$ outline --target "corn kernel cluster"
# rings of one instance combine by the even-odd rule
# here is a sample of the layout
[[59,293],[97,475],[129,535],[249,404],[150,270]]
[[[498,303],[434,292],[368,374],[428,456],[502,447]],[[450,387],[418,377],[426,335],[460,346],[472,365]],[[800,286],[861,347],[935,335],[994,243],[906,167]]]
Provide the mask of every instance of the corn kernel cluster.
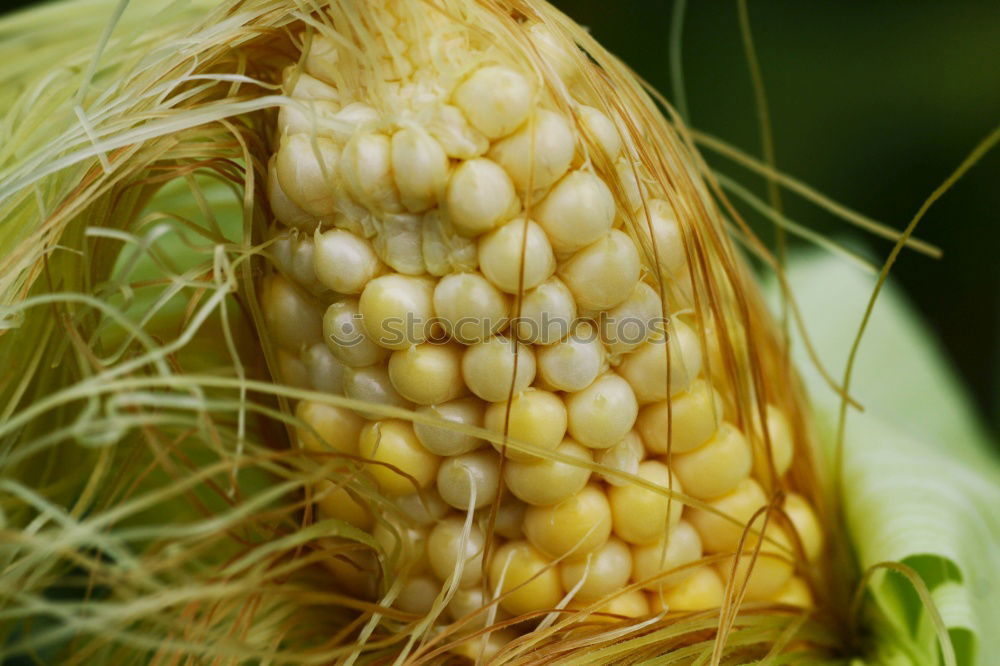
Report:
[[[745,572],[758,538],[750,533],[736,554],[746,523],[767,501],[763,480],[787,472],[798,448],[786,414],[774,404],[762,407],[765,418],[740,429],[733,418],[732,397],[706,368],[705,326],[692,307],[686,238],[692,233],[652,184],[637,177],[635,151],[619,117],[576,99],[565,108],[580,74],[542,25],[526,28],[564,91],[555,97],[537,74],[469,36],[467,30],[440,17],[426,44],[408,46],[390,11],[383,12],[378,94],[359,85],[338,64],[338,42],[316,33],[307,43],[303,69],[288,68],[283,87],[293,102],[282,108],[268,172],[268,199],[276,222],[270,251],[278,270],[264,283],[262,306],[285,382],[370,403],[408,409],[423,417],[415,422],[308,401],[297,403],[298,443],[307,450],[355,456],[363,473],[398,510],[380,515],[342,487],[326,481],[315,489],[318,513],[370,532],[385,551],[406,563],[393,603],[407,612],[426,613],[447,582],[457,581],[447,612],[456,620],[499,598],[501,612],[516,615],[552,609],[561,603],[627,617],[719,607],[730,572]],[[809,501],[791,492],[782,505],[789,521],[772,520],[749,579],[746,599],[809,606],[811,593],[792,565],[797,548],[815,561],[824,538]],[[375,594],[378,568],[371,557],[330,563],[336,582],[359,594]],[[492,430],[497,442],[476,437],[461,426]],[[699,499],[715,511],[687,507],[678,497]],[[493,528],[489,562],[483,562],[488,526]]]

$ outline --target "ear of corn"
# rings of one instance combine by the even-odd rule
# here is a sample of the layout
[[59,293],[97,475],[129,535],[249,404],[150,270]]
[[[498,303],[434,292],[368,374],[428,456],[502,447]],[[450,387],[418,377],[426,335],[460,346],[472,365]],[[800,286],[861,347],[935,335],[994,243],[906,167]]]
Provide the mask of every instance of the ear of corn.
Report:
[[[702,176],[709,173],[624,67],[574,24],[540,1],[336,2],[308,9],[279,0],[129,7],[94,56],[106,2],[67,3],[1,22],[0,98],[4,118],[0,168],[0,316],[0,436],[3,456],[0,483],[0,658],[27,655],[46,663],[326,663],[365,660],[434,663],[451,658],[516,664],[546,661],[741,663],[770,655],[813,662],[855,651],[838,622],[850,570],[826,568],[846,537],[829,521],[798,381]],[[945,619],[937,622],[891,577],[872,576],[874,602],[861,605],[877,639],[872,660],[937,653],[934,630],[953,629],[961,663],[971,663],[977,639],[989,655],[991,608],[967,586],[973,572],[991,571],[990,531],[977,522],[938,520],[933,502],[955,497],[942,483],[957,474],[969,490],[968,516],[990,516],[989,461],[964,449],[958,464],[885,428],[869,427],[849,480],[848,519],[864,565],[900,559],[918,573],[946,572],[934,592]],[[909,477],[922,479],[919,503],[881,476],[905,458]],[[923,411],[938,437],[975,439],[930,417],[946,399]],[[21,56],[27,48],[46,62],[42,75]],[[910,384],[946,385],[933,371]],[[740,233],[766,262],[768,252]]]
[[[449,508],[429,533],[414,532],[413,560],[371,577],[372,599],[444,621],[483,613],[536,618],[563,606],[573,613],[548,620],[564,630],[589,618],[640,618],[655,612],[710,611],[745,601],[811,606],[825,594],[820,567],[826,535],[816,511],[809,428],[781,347],[684,147],[638,90],[615,91],[605,71],[591,63],[558,23],[526,6],[507,13],[499,6],[448,2],[427,13],[421,4],[334,2],[317,28],[297,35],[303,65],[284,69],[283,90],[291,97],[274,127],[269,172],[272,233],[311,257],[313,272],[286,258],[265,281],[263,306],[267,333],[281,355],[298,355],[307,373],[320,328],[344,385],[333,393],[366,402],[361,431],[349,410],[327,415],[317,402],[299,403],[301,444],[367,460],[352,469],[372,479],[388,500],[382,521],[404,531],[416,527],[395,505],[396,498],[440,497]],[[366,526],[346,501],[341,508],[318,504],[318,514]],[[522,502],[518,523],[500,531],[501,513]],[[312,104],[317,89],[331,102]],[[334,570],[334,584],[353,584]],[[432,570],[418,563],[426,550]]]

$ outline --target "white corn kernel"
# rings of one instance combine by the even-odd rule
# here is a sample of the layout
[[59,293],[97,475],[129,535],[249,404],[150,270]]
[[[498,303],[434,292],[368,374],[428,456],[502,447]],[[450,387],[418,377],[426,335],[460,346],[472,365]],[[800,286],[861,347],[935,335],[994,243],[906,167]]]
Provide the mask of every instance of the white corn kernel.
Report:
[[342,99],[340,92],[334,87],[316,78],[294,66],[289,66],[284,70],[282,80],[283,89],[288,96],[300,100],[320,100],[338,102]]
[[625,301],[600,316],[602,338],[612,354],[622,354],[630,352],[645,342],[660,328],[658,324],[663,321],[663,306],[659,295],[656,290],[643,282],[639,282]]
[[552,277],[525,294],[521,301],[520,309],[517,314],[515,331],[519,340],[527,343],[545,345],[555,343],[569,335],[577,316],[576,304],[570,291],[558,278]]
[[320,233],[317,229],[314,243],[313,266],[317,279],[326,287],[340,294],[359,294],[367,283],[383,271],[384,266],[377,256],[370,242],[347,231],[334,229]]
[[339,110],[331,116],[321,118],[323,125],[322,129],[338,142],[343,143],[349,141],[353,136],[364,128],[376,125],[381,118],[379,112],[368,104],[357,102],[352,102]]
[[362,324],[369,337],[377,344],[388,349],[399,350],[426,341],[432,334],[433,315],[433,281],[428,278],[393,274],[376,277],[367,284],[359,300],[359,310],[362,316]]
[[[667,466],[657,461],[646,461],[640,464],[637,475],[648,482],[663,489],[663,493],[635,484],[612,486],[608,492],[614,523],[614,533],[620,538],[632,544],[647,544],[657,542],[666,532],[675,527],[680,519],[683,505],[678,498],[684,493],[681,483],[671,472]],[[674,493],[673,498],[667,493],[668,489]]]
[[349,398],[377,405],[402,408],[409,408],[413,405],[403,397],[395,388],[387,371],[384,366],[369,366],[361,368],[346,368],[344,376],[344,395]]
[[495,500],[500,481],[499,470],[499,457],[496,451],[488,448],[481,449],[451,457],[444,460],[438,470],[437,485],[441,497],[451,506],[462,511],[472,508],[481,508],[490,504]]
[[422,217],[417,215],[387,213],[380,216],[376,222],[377,233],[374,239],[374,248],[379,258],[396,271],[405,275],[419,276],[426,272],[422,244]]
[[[602,450],[597,453],[596,461],[599,465],[616,471],[634,475],[638,473],[639,466],[643,459],[645,452],[641,438],[635,431],[631,431],[618,443],[609,448]],[[599,476],[606,482],[615,486],[628,485],[632,481],[610,473],[600,473]]]
[[407,521],[411,524],[424,527],[435,524],[444,518],[449,513],[450,508],[440,497],[435,488],[431,487],[420,491],[394,497],[393,502]]
[[324,340],[329,350],[338,361],[349,367],[363,367],[373,365],[380,362],[387,357],[388,353],[385,349],[377,345],[369,338],[362,325],[357,299],[346,299],[330,305],[324,314],[322,323]]
[[481,275],[477,273],[456,273],[442,277],[435,287],[433,300],[435,312],[443,321],[446,332],[456,340],[464,344],[472,344],[486,340],[506,326],[509,318],[509,298]]
[[581,557],[602,547],[611,535],[612,525],[611,508],[603,491],[597,485],[589,485],[574,495],[554,505],[529,507],[525,514],[524,531],[529,542],[550,558],[559,558],[564,556]]
[[315,34],[310,39],[309,46],[304,63],[305,71],[312,76],[331,84],[335,84],[340,79],[338,67],[339,61],[339,55],[335,41],[323,35]]
[[424,130],[411,127],[398,130],[393,136],[391,142],[391,154],[393,173],[403,206],[415,213],[422,212],[435,205],[446,184],[449,164],[447,156],[439,143]]
[[463,111],[470,124],[490,139],[496,139],[512,132],[526,120],[535,102],[535,90],[531,81],[518,72],[503,66],[485,66],[475,71],[455,89],[453,100],[456,106]]
[[300,292],[289,280],[279,275],[272,275],[264,284],[262,290],[261,303],[266,325],[275,342],[281,347],[296,355],[303,349],[322,340],[322,314],[315,302]]
[[629,211],[637,211],[642,207],[646,190],[645,186],[640,180],[641,166],[630,161],[626,156],[622,156],[615,163],[615,167],[617,179],[624,191],[625,201]]
[[295,100],[295,103],[291,103],[281,106],[278,117],[278,127],[283,135],[304,134],[308,136],[319,135],[334,138],[330,129],[330,119],[339,111],[339,104],[328,100]]
[[649,265],[659,264],[665,271],[663,278],[679,278],[686,263],[686,256],[682,232],[673,210],[667,201],[660,199],[653,199],[647,202],[645,210],[640,210],[636,216],[636,227],[642,253]]
[[472,588],[482,580],[482,559],[485,541],[483,534],[475,524],[470,525],[471,529],[466,534],[464,518],[450,517],[435,525],[427,541],[427,551],[431,569],[442,582],[456,574],[460,564],[462,568],[459,585],[464,588]]
[[584,134],[590,136],[594,142],[604,153],[609,160],[614,160],[621,151],[622,143],[618,130],[609,117],[595,107],[580,105],[577,111]]
[[478,266],[478,250],[475,240],[459,235],[438,209],[434,209],[423,216],[421,224],[421,248],[424,263],[428,273],[437,276],[444,276],[454,272],[467,272],[475,270]]
[[590,310],[604,310],[614,307],[628,298],[639,279],[640,273],[639,256],[631,239],[621,231],[613,229],[602,238],[575,253],[560,267],[560,276],[574,295],[580,308]]
[[602,179],[593,173],[585,171],[572,171],[560,180],[532,211],[532,215],[547,233],[555,252],[562,254],[572,253],[601,238],[611,229],[616,210],[613,195]]
[[579,392],[569,394],[566,398],[569,433],[575,440],[588,447],[598,449],[606,449],[620,442],[633,427],[638,411],[638,405],[634,394],[627,381],[613,373],[607,373]]
[[297,231],[291,231],[276,237],[271,247],[275,264],[285,275],[313,294],[317,294],[327,288],[318,281],[314,266],[315,247],[313,242],[306,234],[302,234]]
[[461,396],[465,391],[461,370],[462,350],[457,345],[451,344],[444,345],[431,343],[425,343],[392,352],[388,364],[388,371],[394,387],[404,398],[420,405],[431,405],[449,401]]
[[570,336],[550,346],[539,348],[536,353],[539,374],[544,381],[556,389],[570,392],[579,391],[589,386],[606,367],[606,353],[595,328],[590,322],[582,321],[574,327]]
[[[505,483],[514,496],[531,505],[544,506],[556,504],[581,491],[586,485],[591,475],[591,471],[584,466],[546,458],[529,461],[509,460],[505,466],[504,477]],[[554,449],[555,453],[586,463],[592,462],[592,455],[589,450],[569,439],[565,439]]]
[[267,194],[269,204],[274,217],[281,223],[290,227],[311,231],[320,225],[319,219],[303,210],[286,195],[279,182],[276,165],[276,156],[272,156],[268,163]]
[[479,239],[479,255],[480,267],[485,277],[504,292],[514,294],[534,288],[549,278],[555,272],[556,262],[546,234],[538,224],[531,220],[519,216]]
[[[414,423],[414,429],[418,438],[427,449],[436,454],[444,456],[452,456],[468,452],[485,445],[485,441],[480,438],[445,427]],[[482,427],[485,404],[478,399],[469,397],[429,406],[420,407],[417,412],[448,422],[473,427]]]
[[469,237],[476,236],[489,231],[516,214],[520,206],[511,179],[501,167],[489,159],[476,158],[465,161],[453,170],[447,184],[445,199],[445,209],[451,222],[459,233]]
[[509,136],[493,144],[487,155],[506,170],[518,192],[535,192],[546,189],[562,177],[570,166],[575,148],[575,138],[573,130],[562,114],[542,109],[538,111],[519,129]]
[[[508,403],[507,401],[494,403],[488,407],[484,416],[484,427],[498,434],[506,434],[510,439],[525,443],[544,450],[554,450],[562,441],[566,432],[567,419],[566,410],[562,400],[556,394],[536,389],[529,389],[517,395]],[[508,444],[505,455],[512,460],[535,460],[538,458],[530,453],[520,451]],[[502,444],[493,441],[493,446],[500,451]]]
[[373,132],[358,132],[345,145],[340,161],[339,171],[343,184],[354,200],[376,213],[389,212],[401,212],[402,207],[393,177],[391,141],[387,135]]
[[306,133],[283,136],[275,160],[276,177],[283,193],[299,208],[309,214],[318,217],[330,216],[336,212],[336,206],[334,182],[341,155],[339,147],[331,140],[322,136],[312,137]]
[[482,133],[468,125],[467,121],[461,110],[452,105],[442,105],[427,127],[432,136],[439,142],[448,157],[455,159],[468,160],[482,155],[489,149],[489,141]]
[[516,396],[530,386],[535,377],[536,365],[534,353],[529,346],[514,342],[503,336],[495,336],[486,341],[470,346],[465,352],[462,362],[462,372],[465,383],[474,394],[489,402],[498,402],[506,400],[512,395]]
[[570,54],[574,51],[579,51],[578,47],[564,38],[557,37],[549,26],[539,22],[527,27],[526,33],[534,47],[538,50],[541,57],[541,61],[552,68],[554,74],[558,76],[562,83],[567,85],[571,83],[579,73],[579,66]]

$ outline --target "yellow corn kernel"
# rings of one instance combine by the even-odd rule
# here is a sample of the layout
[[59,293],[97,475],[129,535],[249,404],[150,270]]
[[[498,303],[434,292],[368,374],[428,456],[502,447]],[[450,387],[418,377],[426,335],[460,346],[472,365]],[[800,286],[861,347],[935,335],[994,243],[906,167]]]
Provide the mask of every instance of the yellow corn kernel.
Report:
[[782,509],[789,519],[801,542],[807,559],[811,562],[816,560],[822,552],[823,544],[823,532],[817,516],[811,505],[803,496],[796,493],[789,493],[786,497]]
[[655,543],[669,530],[675,528],[680,519],[683,505],[677,497],[671,498],[667,491],[669,487],[678,497],[683,491],[681,483],[670,471],[666,465],[656,461],[647,461],[640,464],[637,475],[649,483],[662,489],[663,493],[635,484],[612,486],[608,492],[613,518],[614,533],[623,540],[633,544],[644,544]]
[[366,505],[358,501],[343,487],[327,480],[322,480],[317,483],[315,488],[317,513],[319,519],[332,519],[341,520],[361,530],[370,531],[374,525],[374,517]]
[[[484,418],[484,427],[499,434],[505,434],[511,439],[526,443],[544,450],[554,450],[562,441],[565,435],[567,426],[567,413],[563,401],[556,395],[550,392],[533,389],[529,389],[516,396],[510,401],[494,403],[487,408]],[[508,444],[504,454],[512,460],[519,461],[537,460],[537,455],[518,450]],[[500,450],[502,445],[493,441],[494,447]]]
[[336,452],[348,454],[356,454],[358,450],[358,440],[365,420],[353,411],[345,408],[311,401],[300,401],[296,407],[296,417],[303,421],[309,428],[299,426],[296,431],[302,446],[309,450],[320,452]]
[[740,431],[733,425],[724,423],[710,440],[693,451],[673,456],[671,463],[673,469],[682,482],[687,493],[699,499],[709,499],[723,495],[732,490],[744,479],[749,477],[752,466],[752,454],[749,443]]
[[500,606],[514,615],[518,615],[552,608],[556,606],[563,595],[558,570],[547,557],[526,541],[510,541],[497,549],[489,566],[489,579],[494,595],[500,597]]
[[433,318],[433,281],[427,278],[395,274],[388,274],[371,280],[366,286],[359,300],[358,308],[362,323],[369,338],[378,345],[387,349],[400,350],[427,340],[432,332],[430,328]]
[[404,495],[429,486],[435,479],[441,459],[422,447],[408,422],[397,420],[373,421],[363,428],[360,437],[359,452],[361,456],[372,461],[365,464],[365,469],[375,480],[383,491],[391,495]]
[[577,587],[574,599],[581,601],[593,601],[609,595],[626,586],[632,573],[632,555],[626,543],[612,536],[601,547],[582,557],[569,559],[560,564],[560,575],[564,589],[570,591]]
[[716,431],[723,417],[723,406],[719,393],[705,381],[699,379],[694,382],[689,389],[669,399],[646,405],[639,412],[636,425],[649,451],[659,454],[680,454],[693,450],[707,442]]
[[640,545],[633,545],[631,549],[632,563],[632,580],[643,585],[645,589],[654,591],[674,586],[691,574],[693,569],[675,570],[697,561],[702,557],[702,547],[699,535],[689,522],[682,520],[670,532],[655,543]]
[[722,607],[725,597],[725,584],[717,572],[711,566],[703,566],[697,568],[688,576],[672,587],[647,593],[652,612],[673,611],[703,611]]
[[456,345],[446,345],[425,343],[392,352],[388,364],[388,373],[394,387],[405,399],[421,405],[430,405],[447,402],[459,397],[466,391],[461,369],[463,350]]
[[[698,531],[706,552],[714,553],[728,551],[735,552],[746,526],[757,511],[767,504],[767,499],[759,483],[752,479],[744,479],[730,492],[707,503],[719,513],[693,508],[686,517]],[[754,523],[759,528],[763,523],[761,518]]]
[[612,528],[611,508],[602,489],[595,485],[589,485],[574,495],[554,505],[548,506],[531,506],[526,510],[524,520],[524,531],[529,542],[545,554],[553,558],[565,556],[581,557],[601,547],[609,538]]
[[[559,503],[582,490],[591,476],[591,471],[582,465],[576,465],[549,458],[525,461],[511,460],[507,462],[504,473],[504,479],[507,486],[516,497],[529,504],[540,506],[547,506]],[[566,439],[554,449],[555,453],[579,460],[585,464],[592,461],[592,456],[589,450],[570,439]]]

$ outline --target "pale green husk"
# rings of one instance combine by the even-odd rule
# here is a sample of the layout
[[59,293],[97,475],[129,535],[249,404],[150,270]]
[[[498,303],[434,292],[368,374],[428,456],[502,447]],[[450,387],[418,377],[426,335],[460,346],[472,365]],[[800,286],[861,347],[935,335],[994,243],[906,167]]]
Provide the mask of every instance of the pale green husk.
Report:
[[[864,407],[866,412],[849,414],[846,432],[843,504],[854,548],[863,569],[885,562],[899,562],[914,568],[927,583],[952,637],[958,664],[988,664],[1000,649],[1000,546],[1000,470],[989,439],[973,411],[971,397],[957,379],[929,330],[891,284],[881,295],[860,348],[852,394]],[[786,274],[805,317],[812,341],[827,367],[842,368],[876,281],[830,257],[811,252],[792,261]],[[860,622],[872,622],[877,631],[873,663],[937,663],[936,635],[927,615],[909,582],[897,573],[883,570],[873,573],[870,585],[872,606]],[[832,446],[839,401],[808,361],[800,339],[795,355]]]

